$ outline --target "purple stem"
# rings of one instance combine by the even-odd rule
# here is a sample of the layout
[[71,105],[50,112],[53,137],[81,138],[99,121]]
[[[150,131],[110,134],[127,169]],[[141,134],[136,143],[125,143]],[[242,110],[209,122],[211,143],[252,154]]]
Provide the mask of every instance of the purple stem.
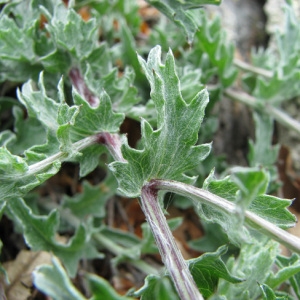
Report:
[[160,205],[157,194],[158,192],[155,183],[149,183],[143,186],[141,194],[141,206],[153,234],[164,264],[166,267],[178,293],[181,300],[203,300],[201,293],[200,293],[185,261],[176,243]]
[[94,95],[89,89],[85,83],[83,78],[81,74],[79,69],[74,67],[70,70],[69,75],[70,78],[73,86],[74,86],[80,95],[89,103],[91,107],[96,107],[98,106],[100,102],[99,98]]
[[103,132],[98,135],[98,139],[97,142],[106,146],[108,149],[110,153],[116,161],[126,162],[126,161],[123,157],[121,150],[122,143],[118,134],[112,134],[107,132]]
[[[170,229],[163,211],[158,200],[158,191],[156,181],[154,181],[143,185],[141,192],[141,206],[153,234],[164,264],[166,267],[170,275],[181,300],[204,300],[189,270],[188,266],[181,253],[177,245]],[[105,145],[115,160],[125,162],[127,162],[122,155],[121,148],[122,144],[119,135],[105,132],[99,134],[97,142]]]

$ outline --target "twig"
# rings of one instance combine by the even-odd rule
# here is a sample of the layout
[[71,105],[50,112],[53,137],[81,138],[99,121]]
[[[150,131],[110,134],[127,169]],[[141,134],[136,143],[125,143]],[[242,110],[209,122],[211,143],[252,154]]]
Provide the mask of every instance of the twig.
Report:
[[181,300],[204,300],[190,272],[187,264],[182,256],[173,236],[159,202],[157,193],[156,186],[149,183],[142,188],[141,201],[141,206],[153,234],[163,261],[171,277]]
[[239,92],[235,91],[234,90],[229,88],[223,92],[226,96],[233,100],[241,102],[252,108],[263,111],[263,112],[272,116],[277,122],[290,129],[295,131],[300,134],[300,123],[291,117],[283,111],[282,110],[271,105],[266,101],[266,103],[262,103],[258,102],[255,98],[243,92]]
[[234,62],[235,65],[241,69],[245,71],[248,71],[255,74],[263,76],[267,78],[272,78],[273,76],[273,72],[257,67],[255,67],[247,63],[237,59],[235,59]]
[[[152,183],[157,189],[176,193],[186,197],[190,198],[195,201],[204,203],[221,209],[232,214],[236,212],[236,205],[233,203],[208,191],[189,185],[180,182],[163,180],[153,180]],[[245,211],[245,216],[246,222],[250,225],[256,224],[264,233],[287,247],[292,250],[300,254],[300,239],[297,237],[280,228],[268,221],[249,211]]]

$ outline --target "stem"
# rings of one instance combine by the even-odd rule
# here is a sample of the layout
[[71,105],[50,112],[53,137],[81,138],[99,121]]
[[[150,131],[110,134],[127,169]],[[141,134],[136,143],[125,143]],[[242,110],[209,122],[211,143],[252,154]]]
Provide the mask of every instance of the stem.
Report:
[[[29,166],[28,170],[24,176],[28,176],[36,174],[42,171],[58,160],[62,161],[68,158],[69,154],[61,151],[41,161],[30,166]],[[98,142],[99,138],[99,134],[97,134],[92,136],[88,137],[76,142],[73,144],[73,148],[74,152],[78,152],[89,146]]]
[[74,67],[70,70],[69,75],[69,76],[73,86],[74,85],[80,95],[89,103],[91,107],[96,107],[98,106],[100,102],[99,98],[92,93],[89,89],[84,81],[84,79],[81,74],[79,70],[79,69]]
[[[52,202],[44,203],[46,202],[40,202],[40,205],[49,210],[57,209],[60,215],[67,223],[76,228],[81,224],[81,220],[77,217],[73,215],[67,210],[56,204]],[[106,249],[116,255],[122,255],[126,250],[126,248],[120,246],[107,237],[101,233],[94,233],[92,236],[93,239]],[[146,274],[150,274],[159,275],[159,270],[158,270],[147,263],[139,259],[140,260],[130,260],[129,262],[134,266],[141,271]]]
[[224,90],[224,95],[235,101],[241,102],[254,109],[258,108],[258,104],[255,98],[243,92],[239,92],[235,91],[234,90],[229,88],[229,89]]
[[[153,186],[157,189],[164,190],[176,193],[190,198],[195,201],[199,201],[206,204],[219,208],[230,213],[236,213],[236,205],[233,203],[208,191],[189,185],[179,182],[174,181],[158,180],[153,180],[152,182]],[[254,213],[249,211],[245,211],[245,216],[246,222],[250,225],[256,224],[264,233],[290,249],[300,254],[300,240],[299,238],[280,228],[268,221],[258,216]]]
[[281,110],[277,108],[270,105],[267,105],[266,107],[268,112],[281,124],[285,126],[290,129],[294,130],[298,133],[300,134],[300,123],[291,117]]
[[[107,147],[112,156],[117,160],[125,162],[126,161],[123,157],[121,151],[121,141],[118,134],[111,134],[107,132],[103,132],[98,134],[88,137],[74,143],[73,148],[74,152],[79,152],[84,149],[96,143],[103,144]],[[26,176],[34,175],[42,171],[58,160],[62,161],[68,158],[69,154],[61,151],[39,162],[29,166],[28,170],[25,175]]]
[[245,93],[239,92],[237,92],[231,89],[224,90],[224,94],[233,100],[241,102],[252,108],[261,110],[263,108],[264,112],[272,116],[277,122],[286,127],[295,131],[300,134],[300,123],[294,119],[292,118],[280,109],[273,106],[267,103],[265,106],[261,105],[255,98]]
[[106,146],[110,153],[116,161],[126,162],[126,161],[123,157],[121,150],[122,143],[119,135],[117,134],[111,134],[107,132],[104,132],[99,136],[99,140],[98,141]]
[[141,206],[155,239],[163,261],[170,275],[181,300],[203,300],[203,298],[199,291],[186,263],[177,245],[168,225],[164,214],[158,200],[156,186],[150,183],[143,186],[141,196]]
[[[95,241],[96,241],[102,246],[106,249],[111,252],[116,256],[121,255],[126,251],[126,248],[120,246],[104,235],[100,233],[96,233],[92,236]],[[153,274],[158,276],[160,271],[150,265],[144,261],[140,260],[129,260],[130,264],[131,264],[141,271],[146,274]]]
[[248,71],[254,73],[258,75],[261,75],[267,78],[272,78],[273,76],[273,72],[257,67],[251,65],[247,63],[237,59],[235,59],[234,62],[235,65],[241,69],[245,71]]

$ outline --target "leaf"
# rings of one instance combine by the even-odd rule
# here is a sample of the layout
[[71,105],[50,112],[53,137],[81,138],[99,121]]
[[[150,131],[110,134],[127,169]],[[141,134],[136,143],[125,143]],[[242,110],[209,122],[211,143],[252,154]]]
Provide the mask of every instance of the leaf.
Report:
[[3,263],[3,267],[6,269],[10,284],[6,287],[6,295],[8,299],[13,300],[25,300],[29,298],[31,294],[31,290],[32,282],[31,274],[36,267],[43,263],[50,263],[51,259],[51,255],[46,252],[34,252],[26,250],[22,250],[18,255],[15,260]]
[[47,216],[38,216],[33,214],[31,210],[22,199],[16,198],[6,203],[11,217],[23,227],[24,235],[27,244],[34,251],[45,250],[53,253],[61,259],[66,267],[71,277],[74,277],[76,273],[79,260],[83,258],[90,258],[101,257],[101,256],[90,241],[90,236],[83,225],[79,226],[74,235],[66,244],[59,243],[55,238],[59,224],[59,217],[57,211],[53,211]]
[[0,176],[1,180],[0,191],[0,199],[1,201],[16,197],[22,196],[30,190],[37,186],[50,177],[57,173],[60,167],[60,161],[53,161],[53,163],[48,165],[44,167],[43,173],[37,174],[30,172],[30,166],[28,166],[25,160],[21,157],[11,154],[6,148],[2,147],[0,150]]
[[297,254],[293,254],[289,257],[287,257],[279,255],[277,258],[276,264],[278,265],[279,269],[277,273],[275,274],[271,274],[269,278],[268,279],[267,283],[270,288],[275,288],[277,287],[284,282],[289,281],[294,291],[298,298],[300,297],[300,259],[298,255]]
[[68,51],[75,58],[79,61],[89,56],[92,52],[98,45],[98,32],[96,24],[96,18],[91,18],[86,22],[82,19],[80,15],[76,13],[73,9],[67,8],[62,2],[58,2],[54,7],[53,16],[46,8],[42,7],[43,12],[46,16],[48,18],[49,22],[46,27],[49,32],[50,32],[50,36],[54,38],[55,43],[60,47]]
[[81,300],[87,300],[74,286],[57,258],[54,257],[52,260],[52,265],[44,265],[37,268],[33,273],[33,280],[36,287],[43,292],[51,297],[55,300],[64,300],[68,299]]
[[151,50],[147,62],[139,58],[141,64],[151,85],[151,96],[156,106],[157,114],[157,128],[155,131],[152,127],[146,120],[142,120],[142,136],[140,150],[130,148],[125,140],[122,149],[123,156],[127,161],[126,163],[118,162],[113,162],[110,166],[119,183],[119,190],[129,197],[135,197],[140,195],[140,191],[145,182],[155,179],[165,179],[176,180],[191,183],[195,180],[183,173],[193,168],[208,155],[210,148],[209,144],[200,145],[194,146],[197,141],[199,128],[204,116],[204,110],[208,100],[208,96],[205,90],[198,93],[188,104],[182,98],[180,91],[179,80],[176,74],[175,67],[174,58],[171,51],[167,54],[165,66],[160,63],[161,49],[157,46]]
[[[236,246],[240,246],[241,243],[246,242],[251,242],[251,237],[247,229],[243,226],[243,222],[237,213],[235,214],[230,213],[226,212],[222,209],[205,204],[197,203],[196,210],[200,217],[206,221],[212,223],[218,223],[228,236],[229,240]],[[220,180],[216,180],[213,175],[214,171],[213,170],[203,184],[203,188],[211,192],[232,202],[236,202],[236,195],[238,191],[238,187],[232,182],[229,176],[224,178]]]
[[262,114],[254,112],[253,115],[255,123],[255,142],[251,140],[249,142],[249,148],[248,159],[250,167],[254,167],[263,166],[269,172],[270,178],[270,183],[268,189],[268,193],[273,192],[277,187],[276,181],[278,180],[277,168],[275,165],[278,157],[279,145],[273,146],[273,122],[274,122],[272,118],[266,114]]
[[93,296],[89,299],[92,300],[100,300],[104,299],[109,300],[133,300],[133,298],[119,295],[116,292],[110,284],[104,279],[98,276],[91,274],[86,274],[85,277],[87,280]]
[[221,86],[225,88],[232,85],[237,75],[237,71],[233,64],[234,52],[234,44],[226,39],[226,35],[223,29],[219,18],[216,17],[210,20],[208,14],[202,12],[196,16],[201,20],[201,24],[195,36],[196,37],[195,48],[187,58],[190,61],[197,61],[196,66],[201,69],[205,68],[206,61],[208,55],[208,60],[211,65],[217,69],[215,70],[210,70],[209,73],[217,73]]
[[[294,226],[296,220],[295,216],[286,208],[291,204],[290,200],[283,199],[273,196],[264,194],[260,194],[254,198],[248,207],[248,210],[276,225],[285,229]],[[243,222],[235,213],[235,215],[227,213],[222,210],[203,204],[196,206],[201,217],[210,222],[214,222],[219,224],[227,234],[231,242],[238,245],[243,241],[251,241],[248,230],[242,225],[252,226],[254,225],[248,221],[245,225]],[[239,189],[235,182],[233,182],[229,176],[219,180],[215,179],[212,172],[204,183],[203,188],[215,194],[232,202],[236,202],[236,196]]]
[[65,195],[62,200],[62,207],[68,210],[75,216],[82,220],[86,219],[90,216],[94,216],[103,219],[106,214],[106,205],[107,201],[114,193],[116,189],[116,183],[113,177],[109,176],[105,181],[101,182],[101,184],[94,186],[91,185],[86,181],[83,182],[83,189],[82,193],[78,193],[72,197]]
[[[229,240],[227,236],[220,225],[216,223],[208,223],[201,220],[201,224],[203,228],[204,234],[204,236],[198,239],[192,240],[187,244],[191,247],[191,248],[204,253],[207,252],[213,252],[217,250],[220,246],[225,244],[229,245]],[[228,251],[227,254],[228,256]]]
[[283,32],[277,32],[275,36],[277,46],[276,51],[270,51],[270,49],[253,54],[253,62],[256,66],[265,68],[271,70],[273,74],[272,78],[267,78],[257,77],[254,87],[253,94],[262,105],[269,103],[275,106],[279,105],[284,101],[286,101],[300,94],[298,86],[300,78],[300,73],[299,68],[295,68],[299,61],[299,57],[297,54],[300,49],[299,36],[300,38],[300,23],[292,6],[290,5],[285,5],[285,23]]
[[19,61],[28,62],[34,61],[35,57],[34,49],[34,45],[32,37],[33,36],[32,32],[35,24],[32,21],[31,28],[24,28],[23,30],[17,26],[16,22],[11,18],[6,15],[2,15],[0,19],[0,55],[1,59],[7,59]]
[[13,154],[22,155],[28,149],[35,145],[45,144],[46,140],[46,130],[42,127],[40,122],[34,118],[30,118],[24,119],[24,111],[18,107],[13,107],[13,113],[15,120],[14,129],[15,135],[16,133],[16,138],[13,142],[8,144],[8,148]]
[[170,279],[166,276],[160,277],[153,275],[148,275],[145,280],[145,282],[144,286],[139,289],[139,290],[130,294],[130,296],[137,297],[141,297],[141,300],[150,300],[154,299],[161,300],[170,299],[179,300],[179,298]]
[[212,253],[206,253],[199,257],[188,261],[190,271],[201,293],[205,298],[209,297],[213,294],[215,290],[218,285],[219,278],[222,278],[229,282],[234,283],[239,283],[243,281],[243,279],[231,275],[221,257],[223,255],[227,252],[227,247],[222,245],[216,252]]
[[236,199],[236,203],[241,211],[239,213],[243,214],[248,207],[249,207],[256,197],[261,195],[265,193],[267,189],[269,182],[269,176],[265,171],[258,168],[250,168],[236,167],[232,169],[231,179],[236,185],[239,189]]
[[[23,85],[22,92],[18,93],[19,99],[26,107],[30,117],[37,118],[46,128],[54,133],[57,133],[62,145],[68,144],[69,139],[73,142],[77,141],[81,138],[103,131],[113,132],[117,132],[124,118],[123,114],[118,114],[113,112],[109,96],[104,91],[100,96],[100,102],[98,106],[93,109],[75,90],[73,93],[74,105],[71,107],[66,104],[63,87],[63,82],[61,79],[58,85],[58,100],[56,101],[47,96],[43,78],[43,73],[41,73],[38,85],[39,91],[34,88],[34,83],[30,81]],[[66,136],[70,133],[70,137]]]
[[292,202],[291,200],[279,198],[274,196],[268,195],[261,195],[256,197],[250,206],[248,211],[251,211],[259,216],[281,228],[285,229],[289,228],[294,227],[296,222],[296,217],[288,209]]
[[226,263],[231,275],[244,278],[244,281],[238,284],[230,284],[222,280],[219,287],[218,294],[225,295],[229,299],[239,299],[243,300],[250,299],[256,299],[261,293],[260,289],[257,283],[263,284],[268,277],[268,275],[272,272],[272,268],[279,250],[278,243],[271,241],[264,237],[256,241],[256,243],[250,244],[244,244],[241,249],[239,256],[236,260],[233,257]]
[[[109,96],[103,90],[99,98],[100,104],[96,107],[92,107],[75,91],[73,91],[74,106],[66,105],[64,93],[63,82],[61,79],[58,85],[57,101],[47,96],[45,88],[43,73],[41,73],[38,85],[39,90],[36,89],[33,81],[29,81],[23,85],[22,91],[18,93],[19,99],[26,107],[30,118],[39,121],[45,128],[48,133],[48,142],[43,145],[37,145],[25,151],[28,160],[32,163],[36,163],[60,152],[63,157],[57,160],[73,159],[79,154],[74,144],[84,138],[92,136],[101,132],[117,132],[124,118],[123,114],[113,112]],[[96,168],[99,156],[103,151],[103,147],[99,147],[94,146],[93,149],[85,151],[86,157],[77,158],[82,164],[81,175]]]
[[277,296],[273,290],[267,285],[266,284],[262,284],[260,285],[259,285],[262,291],[263,295],[263,299],[266,300],[290,300],[295,299],[290,296],[291,295],[286,294],[281,296]]
[[222,2],[219,0],[188,0],[184,1],[178,0],[166,0],[162,1],[158,0],[147,0],[147,2],[158,9],[178,26],[182,28],[185,32],[187,36],[188,41],[191,45],[194,36],[197,30],[197,24],[193,17],[185,10],[191,9],[198,8],[203,5],[210,4],[214,4],[218,5]]

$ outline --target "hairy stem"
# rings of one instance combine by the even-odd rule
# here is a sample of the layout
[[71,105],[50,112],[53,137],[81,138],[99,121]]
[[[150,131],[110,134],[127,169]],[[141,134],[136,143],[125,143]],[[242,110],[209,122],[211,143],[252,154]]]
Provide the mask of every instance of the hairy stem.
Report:
[[245,71],[247,71],[255,74],[260,75],[267,78],[272,78],[273,76],[273,72],[257,67],[256,67],[245,62],[237,59],[235,59],[234,62],[235,65],[239,68]]
[[271,115],[277,122],[288,128],[297,132],[298,133],[300,133],[300,123],[294,119],[292,118],[280,109],[273,106],[267,103],[265,106],[260,103],[257,102],[255,98],[245,93],[241,92],[234,91],[233,89],[228,89],[224,91],[224,94],[231,99],[237,101],[241,102],[252,108],[260,110],[263,110],[267,114]]
[[[156,189],[174,192],[183,196],[190,198],[194,201],[204,203],[221,209],[230,213],[236,213],[236,205],[233,203],[208,191],[189,185],[180,182],[163,180],[153,180],[151,183]],[[246,210],[245,213],[245,219],[248,224],[252,226],[254,225],[260,229],[263,233],[269,236],[290,249],[300,254],[300,239],[284,230],[276,226],[270,222],[260,217],[254,213]]]
[[[26,176],[37,174],[45,169],[55,162],[58,161],[63,161],[69,157],[69,154],[61,151],[39,162],[29,166]],[[84,149],[98,142],[100,133],[83,139],[74,143],[73,146],[73,151],[75,152],[79,152]]]
[[98,106],[100,102],[99,98],[92,93],[87,86],[82,75],[81,74],[79,69],[77,68],[72,68],[69,73],[69,76],[71,80],[72,84],[77,90],[80,95],[89,103],[91,107],[96,107]]
[[99,137],[98,142],[103,144],[106,146],[110,153],[116,161],[126,162],[126,161],[123,157],[121,150],[121,147],[122,143],[119,135],[117,134],[112,134],[107,132],[103,132]]
[[[92,235],[92,239],[104,248],[116,255],[122,255],[127,249],[127,248],[120,246],[105,235],[101,232],[97,232]],[[60,217],[73,227],[76,228],[81,224],[81,220],[77,217],[73,215],[67,210],[63,208],[59,205],[53,202],[47,202],[47,203],[40,201],[39,204],[45,208],[50,211],[55,209],[59,211]],[[129,260],[129,263],[134,266],[141,271],[146,274],[152,274],[159,275],[159,270],[153,267],[146,262],[140,259],[135,260]]]
[[298,133],[300,134],[300,123],[294,119],[292,118],[283,111],[277,108],[270,105],[267,105],[267,111],[281,124],[290,129],[294,130]]
[[[125,161],[122,155],[121,150],[121,143],[119,135],[106,132],[102,132],[97,134],[83,139],[74,143],[73,146],[73,152],[79,152],[84,149],[96,143],[105,145],[108,149],[112,156],[117,160],[121,161]],[[39,162],[29,166],[27,173],[24,176],[28,176],[40,173],[41,172],[52,164],[57,161],[63,161],[69,158],[69,154],[65,152],[61,151]]]
[[[100,245],[109,251],[116,255],[122,255],[127,249],[121,246],[120,246],[100,232],[101,233],[96,233],[92,236],[95,241]],[[158,270],[147,263],[146,262],[139,259],[137,260],[133,260],[129,259],[125,261],[128,262],[128,260],[130,264],[134,266],[141,271],[146,274],[153,274],[158,276],[159,274],[159,270]]]
[[158,200],[156,186],[149,183],[142,188],[141,199],[141,206],[153,234],[163,261],[175,286],[181,300],[199,300],[203,299],[189,270],[188,266],[183,257],[176,243],[160,205]]

